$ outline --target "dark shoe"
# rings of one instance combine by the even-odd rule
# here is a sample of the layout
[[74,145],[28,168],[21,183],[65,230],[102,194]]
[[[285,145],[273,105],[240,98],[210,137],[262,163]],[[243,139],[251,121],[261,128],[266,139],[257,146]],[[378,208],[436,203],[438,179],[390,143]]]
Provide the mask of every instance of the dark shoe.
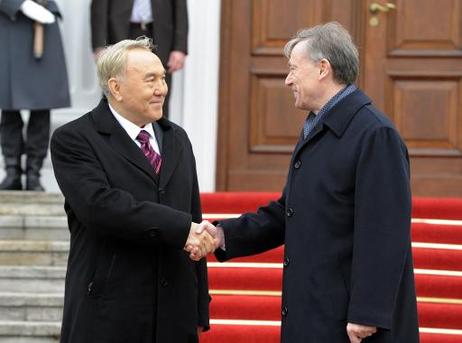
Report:
[[41,185],[40,180],[40,171],[43,163],[43,159],[32,158],[28,158],[27,160],[26,179],[26,190],[31,191],[41,191],[41,192],[45,191],[44,187]]
[[45,191],[44,187],[41,185],[40,180],[40,176],[36,174],[27,172],[29,173],[26,174],[26,190],[31,191],[41,191],[41,192]]
[[5,164],[6,176],[3,180],[0,185],[0,190],[22,190],[21,178],[22,172],[20,165],[20,159],[15,157],[5,157]]

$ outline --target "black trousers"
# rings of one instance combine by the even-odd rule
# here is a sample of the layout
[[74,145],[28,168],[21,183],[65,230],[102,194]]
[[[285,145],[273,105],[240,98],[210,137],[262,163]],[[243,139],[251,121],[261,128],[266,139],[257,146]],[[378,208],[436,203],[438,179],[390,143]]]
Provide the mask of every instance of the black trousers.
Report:
[[[152,24],[147,24],[143,30],[140,24],[135,24],[130,24],[129,39],[135,39],[141,36],[145,36],[153,39],[152,34],[153,31]],[[163,106],[163,116],[168,119],[169,96],[170,98],[171,82],[172,77],[170,73],[166,73],[166,82],[169,90],[165,98]],[[164,67],[167,70],[168,67],[165,64]]]
[[15,110],[4,110],[1,112],[0,133],[0,137],[2,152],[4,157],[20,157],[24,152],[30,158],[42,159],[43,160],[46,156],[48,148],[50,135],[50,110],[31,110],[31,112],[27,127],[26,138],[24,138],[23,133],[24,123],[19,111]]

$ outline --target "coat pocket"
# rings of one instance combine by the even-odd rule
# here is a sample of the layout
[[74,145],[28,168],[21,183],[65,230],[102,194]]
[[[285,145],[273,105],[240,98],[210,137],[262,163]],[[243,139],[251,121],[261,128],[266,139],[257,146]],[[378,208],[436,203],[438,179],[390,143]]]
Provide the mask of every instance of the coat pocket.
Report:
[[89,283],[87,292],[89,297],[96,298],[102,296],[107,285],[111,278],[117,258],[116,252],[114,252],[110,254],[104,254],[99,257],[96,269],[94,275],[92,279]]

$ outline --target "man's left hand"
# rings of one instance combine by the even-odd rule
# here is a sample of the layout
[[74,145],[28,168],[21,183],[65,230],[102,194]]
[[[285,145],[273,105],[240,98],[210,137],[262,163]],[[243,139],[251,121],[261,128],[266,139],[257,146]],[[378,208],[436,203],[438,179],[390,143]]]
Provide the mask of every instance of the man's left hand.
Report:
[[377,332],[377,328],[375,327],[356,324],[352,323],[348,323],[346,329],[349,338],[351,343],[359,343],[364,339],[372,335]]
[[172,51],[169,56],[169,59],[167,64],[168,68],[168,73],[172,74],[174,72],[183,68],[186,56],[184,52],[180,51]]

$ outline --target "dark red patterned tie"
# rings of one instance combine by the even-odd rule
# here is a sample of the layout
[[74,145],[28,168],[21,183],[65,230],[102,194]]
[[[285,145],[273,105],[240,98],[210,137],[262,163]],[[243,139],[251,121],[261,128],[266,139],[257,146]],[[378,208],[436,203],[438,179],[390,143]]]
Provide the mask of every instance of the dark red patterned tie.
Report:
[[152,147],[149,141],[150,137],[150,135],[147,131],[143,130],[142,129],[136,138],[141,144],[141,149],[144,154],[154,169],[156,174],[159,174],[162,162],[162,158],[161,157]]

